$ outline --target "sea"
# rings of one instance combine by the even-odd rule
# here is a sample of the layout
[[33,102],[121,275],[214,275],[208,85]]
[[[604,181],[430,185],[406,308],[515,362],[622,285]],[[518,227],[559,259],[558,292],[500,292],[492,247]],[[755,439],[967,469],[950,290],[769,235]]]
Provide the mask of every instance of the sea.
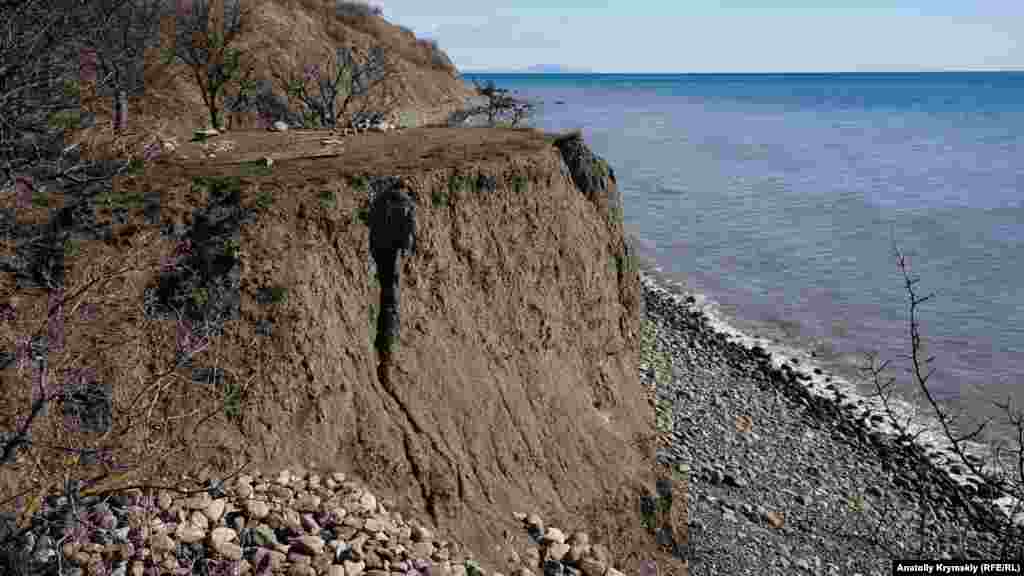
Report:
[[[717,327],[749,345],[761,344],[777,362],[797,357],[800,369],[823,371],[808,385],[825,395],[824,377],[870,409],[881,410],[871,369],[886,365],[877,382],[892,385],[892,401],[932,445],[944,445],[925,389],[954,421],[953,431],[970,432],[987,419],[993,419],[969,446],[993,467],[992,447],[1017,448],[1015,430],[1000,404],[1008,402],[1011,412],[1024,410],[1024,72],[932,73],[616,74],[463,74],[467,83],[488,81],[538,106],[528,125],[554,132],[581,129],[589,147],[612,165],[623,198],[625,230],[660,281],[694,295]],[[909,279],[916,299],[914,317],[920,336],[917,370],[912,363]]]

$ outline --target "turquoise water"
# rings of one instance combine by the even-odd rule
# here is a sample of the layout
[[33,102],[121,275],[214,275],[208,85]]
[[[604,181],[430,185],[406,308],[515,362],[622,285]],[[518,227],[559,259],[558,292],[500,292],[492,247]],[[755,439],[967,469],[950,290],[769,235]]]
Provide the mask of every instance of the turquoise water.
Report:
[[[1024,73],[896,74],[507,75],[466,73],[465,80],[488,80],[543,104],[531,124],[549,130],[582,128],[588,144],[613,165],[623,195],[626,231],[639,240],[642,255],[697,293],[742,332],[815,353],[821,366],[856,382],[867,351],[876,351],[903,393],[916,386],[909,376],[909,298],[892,250],[892,240],[907,256],[918,297],[936,294],[917,309],[926,357],[935,355],[929,389],[971,417],[1002,416],[989,402],[1017,398],[1016,406],[1024,408],[1024,166]],[[993,428],[998,437],[1006,438],[1007,428]]]

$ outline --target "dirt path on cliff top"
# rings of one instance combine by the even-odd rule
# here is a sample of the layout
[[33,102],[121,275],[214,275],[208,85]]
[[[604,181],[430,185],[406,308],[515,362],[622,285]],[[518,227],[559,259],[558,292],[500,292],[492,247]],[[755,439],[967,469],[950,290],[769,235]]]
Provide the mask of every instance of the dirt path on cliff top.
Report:
[[345,135],[338,132],[318,130],[290,130],[283,132],[260,130],[232,131],[209,138],[204,142],[188,142],[178,146],[173,155],[173,163],[186,168],[229,166],[271,158],[276,161],[340,158],[347,166],[357,166],[361,172],[373,174],[428,168],[438,169],[469,162],[507,159],[525,152],[534,153],[550,145],[550,137],[532,129],[494,130],[467,128],[418,128],[385,133],[373,132]]
[[[270,175],[245,177],[236,204],[256,206],[261,188],[274,191],[273,204],[236,231],[246,258],[239,282],[238,320],[225,323],[215,358],[196,360],[195,369],[208,362],[246,392],[240,423],[212,417],[201,436],[168,437],[175,445],[205,444],[166,462],[166,474],[228,473],[241,463],[227,456],[246,455],[267,473],[299,464],[313,470],[353,473],[405,515],[433,526],[474,552],[488,570],[513,571],[512,551],[524,559],[532,543],[513,512],[536,513],[568,534],[581,529],[611,550],[616,567],[635,575],[642,560],[656,559],[663,575],[686,573],[640,523],[639,496],[653,491],[659,471],[654,463],[653,414],[638,375],[640,277],[620,268],[626,257],[621,228],[573,186],[551,136],[532,130],[423,128],[345,136],[318,131],[236,131],[181,145],[140,176],[124,177],[115,185],[125,193],[160,192],[160,226],[171,220],[188,225],[206,200],[186,184],[195,175],[237,174],[241,164],[269,157],[275,161]],[[392,383],[380,382],[368,313],[380,293],[369,273],[368,228],[355,216],[366,196],[349,186],[350,176],[404,175],[418,196],[417,252],[403,259],[402,342]],[[174,354],[175,323],[143,323],[136,311],[148,283],[139,278],[130,294],[110,300],[111,312],[95,331],[106,339],[135,334],[136,341],[95,349],[94,360],[121,372],[126,396]],[[175,239],[162,236],[136,212],[109,242],[83,248],[83,260],[124,259],[130,247],[154,263],[173,251]],[[188,414],[201,402],[187,369],[160,399],[166,414]],[[432,203],[431,190],[445,190],[451,170],[468,170],[495,183],[490,191],[454,189],[443,207]],[[260,292],[270,286],[287,286],[289,298],[273,305],[261,301]],[[69,258],[68,283],[82,282],[84,268]],[[325,189],[338,192],[329,209],[316,196]],[[273,335],[259,332],[258,324],[272,322]]]

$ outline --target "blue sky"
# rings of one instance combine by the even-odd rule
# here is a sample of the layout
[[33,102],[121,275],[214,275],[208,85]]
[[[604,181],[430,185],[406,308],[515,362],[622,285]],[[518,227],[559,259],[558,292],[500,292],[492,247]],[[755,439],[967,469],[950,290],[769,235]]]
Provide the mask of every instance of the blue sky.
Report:
[[557,64],[603,72],[739,72],[985,70],[1001,69],[1024,70],[1024,0],[915,0],[911,1],[853,0],[611,0],[605,2],[520,0],[499,3],[486,0],[370,0],[381,7],[387,20],[413,29],[418,36],[435,38],[463,72],[486,69],[519,69],[536,64]]

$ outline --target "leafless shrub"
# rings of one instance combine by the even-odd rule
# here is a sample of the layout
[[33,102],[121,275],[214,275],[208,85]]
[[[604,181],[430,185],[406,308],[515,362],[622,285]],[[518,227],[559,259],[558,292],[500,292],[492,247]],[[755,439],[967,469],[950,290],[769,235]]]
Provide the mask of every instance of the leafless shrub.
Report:
[[369,3],[361,1],[353,1],[337,0],[335,9],[338,17],[361,17],[382,16],[382,10],[379,6],[371,5]]
[[488,81],[485,85],[481,85],[474,81],[477,93],[487,98],[487,103],[470,109],[464,112],[465,119],[471,118],[475,116],[486,116],[488,126],[493,127],[499,125],[515,127],[523,120],[529,117],[535,110],[535,104],[528,101],[517,99],[509,95],[507,89],[497,88],[493,81]]
[[[1001,543],[1000,559],[1024,558],[1024,545],[1019,528],[1014,525],[1014,518],[1024,504],[1024,412],[1012,408],[1009,402],[992,404],[1006,411],[1008,421],[1016,430],[1016,445],[1012,465],[1017,479],[1011,481],[1000,456],[1002,443],[996,445],[994,459],[999,470],[995,473],[982,469],[967,452],[965,443],[977,440],[991,420],[987,420],[969,432],[958,435],[957,417],[951,415],[928,387],[927,383],[935,369],[925,371],[926,366],[935,360],[934,356],[924,357],[918,317],[918,306],[934,297],[934,293],[919,298],[913,287],[921,278],[911,278],[908,273],[906,258],[893,244],[893,253],[904,278],[904,285],[909,297],[909,326],[911,353],[905,357],[911,364],[910,370],[918,391],[934,413],[944,436],[960,463],[983,482],[981,487],[988,496],[1012,496],[1018,502],[1009,519],[986,521],[986,525],[981,527],[997,535]],[[876,353],[866,353],[867,361],[863,371],[869,374],[875,389],[872,396],[880,399],[888,422],[896,432],[897,443],[912,446],[924,431],[924,427],[914,431],[912,424],[918,413],[902,419],[896,415],[892,401],[894,377],[882,382],[879,375],[888,367],[889,360],[876,367]],[[927,555],[926,545],[935,543],[937,539],[930,529],[935,526],[933,506],[929,502],[922,483],[918,497],[920,510],[916,532],[918,558]],[[885,541],[883,525],[890,512],[889,500],[879,516],[879,525],[845,533],[850,537],[864,540],[879,547],[892,557],[906,557],[905,553],[898,553]],[[960,545],[960,557],[969,555],[961,538]],[[923,460],[918,471],[919,477],[924,477]]]
[[191,70],[210,114],[211,126],[218,129],[224,127],[221,115],[222,101],[227,88],[237,83],[242,93],[246,94],[254,90],[253,68],[242,66],[239,61],[241,54],[239,50],[229,47],[247,25],[251,9],[241,10],[241,0],[225,0],[222,31],[210,28],[221,19],[215,14],[211,14],[210,0],[191,0],[191,10],[179,15],[176,24],[174,45],[164,56],[166,64],[177,59],[185,63]]
[[[67,337],[98,322],[110,322],[132,306],[130,298],[113,287],[132,285],[125,279],[149,268],[138,252],[120,254],[117,262],[97,256],[105,242],[85,242],[75,257],[69,229],[79,225],[79,207],[92,214],[91,196],[112,188],[111,178],[123,173],[129,162],[81,162],[75,149],[62,146],[67,126],[52,124],[56,114],[81,112],[83,79],[99,92],[122,93],[141,89],[133,71],[150,37],[145,33],[155,5],[123,1],[69,2],[62,0],[0,1],[0,194],[6,210],[13,199],[18,217],[44,215],[44,225],[4,222],[18,258],[0,257],[0,273],[15,279],[0,286],[0,364],[4,394],[0,395],[0,462],[5,478],[0,485],[0,506],[18,513],[0,515],[0,573],[16,575],[35,573],[20,545],[28,531],[47,527],[50,521],[39,514],[45,497],[62,494],[71,502],[134,488],[199,493],[181,486],[162,486],[155,481],[164,466],[187,447],[167,441],[180,419],[153,409],[167,394],[179,361],[204,353],[212,344],[204,326],[178,322],[180,347],[170,368],[155,363],[151,382],[139,382],[136,396],[125,398],[127,388],[112,380],[110,368],[94,365],[96,348]],[[81,78],[80,57],[84,51],[95,55],[100,73],[94,78]],[[57,527],[82,539],[91,536],[90,528],[81,522]],[[225,408],[216,398],[208,414],[199,413],[198,424]],[[54,199],[66,201],[63,209],[46,211]],[[154,326],[143,326],[142,333],[155,334]],[[78,265],[64,269],[68,258]]]
[[[306,64],[301,77],[293,71],[273,70],[272,74],[289,95],[299,98],[312,112],[321,126],[336,127],[340,118],[348,118],[349,106],[360,100],[364,108],[368,105],[366,96],[377,87],[386,88],[386,84],[395,76],[396,71],[382,46],[372,48],[364,59],[358,58],[349,47],[338,47],[333,56],[328,58],[326,70],[322,70],[320,64]],[[309,85],[315,86],[315,92],[308,90]]]

